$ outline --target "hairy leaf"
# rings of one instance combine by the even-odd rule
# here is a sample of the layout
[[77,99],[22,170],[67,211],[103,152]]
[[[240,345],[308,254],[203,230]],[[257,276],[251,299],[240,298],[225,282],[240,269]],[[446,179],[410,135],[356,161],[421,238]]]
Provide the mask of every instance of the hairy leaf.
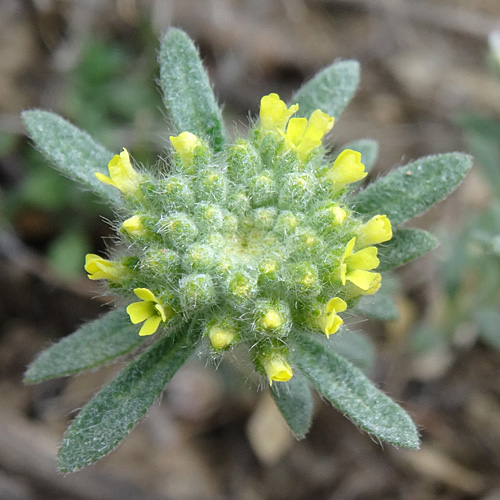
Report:
[[210,85],[208,77],[203,67],[198,53],[193,43],[186,33],[176,28],[170,28],[163,39],[159,54],[160,76],[160,83],[163,93],[163,100],[177,133],[188,131],[200,137],[208,139],[215,150],[220,150],[224,142],[224,132],[220,109],[217,104]]
[[288,424],[292,432],[297,439],[303,439],[307,433],[310,427],[312,419],[313,403],[308,383],[304,376],[296,371],[291,379],[287,382],[271,385],[271,393],[284,418]]
[[414,423],[405,411],[388,397],[377,389],[360,370],[341,357],[336,355],[332,350],[325,349],[320,343],[308,334],[297,333],[293,339],[293,362],[304,373],[319,392],[358,426],[379,439],[398,446],[415,449],[419,447],[419,437]]
[[41,353],[30,365],[25,374],[25,382],[30,383],[37,383],[44,380],[69,375],[98,366],[130,351],[144,341],[145,337],[139,337],[137,326],[131,324],[125,309],[119,309],[108,313],[104,316],[86,324],[71,334]]
[[387,215],[395,227],[423,212],[437,202],[443,199],[453,191],[462,181],[472,164],[472,157],[458,152],[424,157],[391,172],[370,185],[353,198],[354,207],[358,212],[366,214],[383,214]]
[[299,104],[299,109],[296,116],[308,117],[315,109],[320,109],[324,112],[337,119],[354,94],[358,85],[360,77],[360,67],[358,62],[353,60],[335,62],[318,73],[310,80],[303,85],[292,98],[290,102]]
[[382,272],[405,264],[410,261],[423,255],[436,248],[439,243],[436,237],[429,233],[423,230],[414,228],[408,229],[399,229],[394,231],[392,239],[379,247],[378,255],[380,260],[380,264],[377,270]]
[[179,335],[169,335],[160,339],[147,351],[131,363],[112,381],[106,386],[83,408],[65,433],[59,452],[58,467],[61,472],[73,472],[96,461],[114,449],[117,445],[131,430],[137,422],[146,412],[163,390],[165,386],[194,350],[197,336],[192,328],[187,335],[181,331]]
[[87,188],[103,198],[114,203],[120,200],[118,190],[99,181],[95,176],[95,171],[109,176],[107,165],[114,155],[103,146],[92,139],[87,133],[82,131],[61,117],[53,113],[41,110],[32,110],[21,113],[24,123],[31,137],[42,154],[62,173],[71,179],[81,183]]

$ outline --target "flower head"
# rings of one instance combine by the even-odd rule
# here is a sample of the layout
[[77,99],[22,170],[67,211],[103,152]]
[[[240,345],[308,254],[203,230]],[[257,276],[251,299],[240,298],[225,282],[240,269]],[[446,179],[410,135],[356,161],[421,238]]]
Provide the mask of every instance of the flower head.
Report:
[[105,279],[113,281],[118,281],[125,276],[126,272],[122,265],[119,263],[105,259],[95,254],[87,254],[85,258],[85,265],[84,267],[88,274],[88,278],[92,280],[98,280]]
[[350,149],[346,149],[339,154],[332,166],[324,176],[331,181],[336,189],[340,189],[347,185],[358,181],[366,177],[365,167],[361,160],[361,153]]
[[131,163],[128,151],[124,148],[122,152],[118,155],[113,156],[108,166],[110,177],[98,172],[94,173],[98,180],[106,184],[108,184],[120,190],[124,195],[137,193],[139,185],[143,178],[133,167]]
[[169,138],[177,154],[179,154],[184,166],[187,167],[191,166],[193,162],[195,149],[202,145],[202,141],[195,135],[187,131],[186,131],[176,136],[170,136]]
[[261,98],[260,109],[260,126],[263,131],[273,131],[281,129],[284,129],[288,120],[299,108],[298,104],[294,104],[288,108],[284,102],[279,97],[277,93],[272,93]]
[[319,326],[326,335],[328,339],[330,335],[336,333],[340,327],[343,323],[343,321],[337,313],[342,312],[347,309],[347,305],[345,301],[338,297],[336,297],[329,300],[325,307],[324,312],[318,320]]
[[131,321],[133,324],[144,323],[139,332],[139,336],[147,336],[156,332],[161,322],[165,322],[172,316],[173,312],[171,308],[167,305],[162,305],[155,295],[148,288],[137,288],[133,290],[135,294],[141,301],[130,304],[126,309]]
[[301,161],[306,162],[312,150],[320,146],[324,135],[330,131],[334,123],[334,118],[318,109],[311,114],[310,119],[302,118],[291,118],[288,122],[286,133],[281,130],[278,130],[284,138],[288,148],[296,151]]
[[281,354],[276,352],[272,352],[272,353],[266,356],[262,362],[262,365],[267,375],[270,385],[272,385],[273,381],[280,382],[285,382],[291,379],[293,375],[292,369],[290,365],[284,358]]

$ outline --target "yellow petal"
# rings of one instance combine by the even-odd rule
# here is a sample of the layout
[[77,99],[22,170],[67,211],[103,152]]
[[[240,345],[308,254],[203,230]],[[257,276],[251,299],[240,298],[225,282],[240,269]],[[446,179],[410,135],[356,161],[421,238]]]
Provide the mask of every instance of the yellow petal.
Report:
[[162,305],[157,303],[154,307],[157,313],[161,318],[162,321],[165,322],[171,314],[171,310],[169,306],[166,306],[166,307]]
[[130,159],[128,151],[124,148],[120,155],[115,155],[108,164],[108,168],[110,175],[112,181],[117,188],[121,190],[124,194],[131,193],[137,190],[141,177],[133,168]]
[[343,258],[345,259],[351,255],[353,251],[356,241],[356,237],[353,237],[347,244],[344,251]]
[[334,186],[340,187],[360,180],[366,177],[367,173],[363,164],[361,161],[361,153],[348,149],[341,152],[334,162],[334,164],[326,174],[326,178],[330,179],[333,182]]
[[320,139],[328,132],[331,130],[334,124],[334,117],[330,116],[326,113],[322,112],[321,110],[317,109],[311,115],[309,119],[309,124],[308,128],[320,130],[321,135]]
[[157,330],[159,326],[161,320],[160,316],[155,315],[151,317],[145,321],[139,332],[140,337],[141,336],[148,336],[155,333]]
[[360,250],[350,255],[345,258],[345,262],[349,271],[359,269],[366,270],[370,270],[375,268],[379,266],[380,261],[377,257],[378,250],[375,246],[371,246]]
[[373,286],[376,276],[380,273],[375,273],[364,270],[359,269],[346,273],[346,279],[351,282],[362,290],[365,291],[369,290]]
[[381,285],[381,274],[379,273],[372,273],[373,277],[372,283],[370,285],[367,289],[363,291],[364,296],[365,295],[371,295],[376,293],[379,289]]
[[331,315],[331,316],[327,318],[323,325],[323,330],[327,337],[328,339],[330,335],[331,335],[336,333],[342,324],[344,323],[342,319],[337,315]]
[[306,162],[312,150],[320,146],[322,141],[319,139],[314,139],[310,137],[304,137],[300,142],[295,148],[298,154],[301,161]]
[[122,228],[126,230],[130,235],[139,236],[143,236],[146,232],[142,222],[141,216],[137,215],[134,215],[122,223]]
[[170,136],[170,140],[175,150],[180,156],[185,166],[190,166],[193,161],[195,149],[202,144],[201,140],[195,135],[187,131],[186,131],[176,136]]
[[97,172],[94,173],[94,174],[98,180],[104,183],[112,186],[116,188],[118,188],[118,187],[113,181],[111,178],[101,173]]
[[84,268],[88,274],[88,278],[92,280],[108,279],[113,280],[118,280],[123,276],[124,272],[120,264],[103,258],[95,254],[87,254],[86,256]]
[[303,136],[307,126],[307,118],[291,118],[288,123],[286,134],[286,138],[294,145],[298,145]]
[[263,364],[271,386],[273,381],[281,382],[285,382],[289,380],[293,376],[293,372],[288,362],[284,360],[281,356],[277,354],[273,354],[266,359]]
[[338,297],[337,297],[330,299],[326,305],[325,310],[327,314],[337,314],[338,312],[342,312],[346,310],[347,309],[347,305],[345,301]]
[[158,301],[156,297],[149,289],[145,288],[137,288],[133,290],[136,296],[141,299],[145,301],[151,301],[157,303],[158,303]]
[[142,301],[140,302],[135,302],[129,305],[126,310],[129,316],[132,323],[135,324],[142,322],[153,316],[157,316],[155,308],[153,302],[149,301]]
[[391,223],[387,216],[378,214],[373,217],[358,230],[358,245],[362,247],[380,243],[390,240],[392,237],[392,228]]
[[298,109],[298,105],[295,104],[287,108],[286,103],[282,101],[276,93],[272,93],[261,98],[260,109],[260,125],[263,130],[268,131],[282,129],[284,129],[288,120]]

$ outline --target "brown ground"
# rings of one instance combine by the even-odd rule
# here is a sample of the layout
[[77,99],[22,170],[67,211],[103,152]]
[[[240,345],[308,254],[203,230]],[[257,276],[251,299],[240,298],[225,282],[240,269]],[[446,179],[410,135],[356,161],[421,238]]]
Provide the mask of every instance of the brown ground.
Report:
[[[85,277],[60,280],[48,269],[43,244],[57,230],[51,218],[27,209],[0,235],[0,500],[236,499],[435,500],[500,500],[500,354],[480,344],[467,324],[447,347],[418,358],[408,348],[408,332],[418,316],[437,314],[441,285],[436,279],[436,261],[431,255],[402,270],[401,321],[389,325],[366,324],[379,348],[379,357],[370,375],[375,382],[408,410],[422,431],[423,445],[419,452],[399,450],[374,442],[326,404],[318,400],[314,425],[307,440],[294,442],[269,402],[269,396],[195,361],[189,363],[172,382],[162,398],[116,452],[80,473],[64,477],[54,471],[57,445],[70,417],[117,370],[116,366],[70,379],[26,387],[20,382],[26,365],[41,349],[103,311],[104,303],[94,298],[98,291]],[[6,194],[24,174],[19,110],[34,106],[60,110],[59,98],[88,33],[104,34],[111,39],[134,37],[142,21],[152,25],[156,37],[171,24],[184,28],[199,43],[220,101],[225,103],[228,121],[245,124],[248,109],[255,113],[261,95],[275,90],[286,98],[306,78],[336,58],[356,58],[363,68],[360,92],[335,127],[334,139],[341,142],[369,136],[381,142],[378,172],[422,155],[464,149],[461,133],[452,120],[458,112],[471,109],[487,115],[500,115],[500,87],[484,63],[488,34],[500,20],[500,5],[497,0],[156,0],[65,1],[47,0],[0,0],[0,132],[19,134],[19,147],[0,157],[0,180]],[[416,222],[423,227],[458,227],[463,213],[484,203],[488,193],[475,171],[454,197]]]

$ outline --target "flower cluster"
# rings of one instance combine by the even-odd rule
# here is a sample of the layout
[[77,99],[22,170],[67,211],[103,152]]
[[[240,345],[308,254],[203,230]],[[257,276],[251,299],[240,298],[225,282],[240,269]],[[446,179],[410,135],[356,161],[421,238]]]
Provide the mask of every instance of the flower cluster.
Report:
[[[202,316],[206,337],[214,354],[220,354],[239,343],[248,346],[257,371],[268,376],[270,383],[288,381],[293,375],[288,359],[287,337],[293,328],[322,333],[329,337],[343,325],[342,315],[363,295],[376,293],[381,283],[376,245],[392,238],[391,223],[385,215],[375,215],[368,221],[356,215],[348,205],[346,195],[352,185],[366,176],[360,153],[349,149],[343,151],[332,161],[326,156],[322,141],[334,124],[334,118],[318,109],[308,118],[294,117],[299,105],[288,106],[274,93],[261,99],[260,121],[251,131],[248,139],[240,139],[221,152],[215,153],[203,138],[186,131],[170,139],[174,153],[168,172],[161,175],[139,172],[133,167],[127,149],[109,162],[109,177],[96,172],[99,180],[118,189],[124,198],[129,215],[121,223],[120,233],[127,243],[127,255],[110,261],[89,253],[85,266],[91,280],[106,279],[115,291],[131,302],[127,309],[132,324],[142,323],[138,335],[152,335],[161,327],[167,328],[182,320]],[[141,300],[135,302],[132,293]]]

